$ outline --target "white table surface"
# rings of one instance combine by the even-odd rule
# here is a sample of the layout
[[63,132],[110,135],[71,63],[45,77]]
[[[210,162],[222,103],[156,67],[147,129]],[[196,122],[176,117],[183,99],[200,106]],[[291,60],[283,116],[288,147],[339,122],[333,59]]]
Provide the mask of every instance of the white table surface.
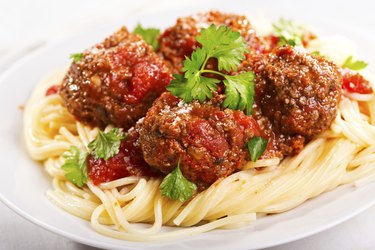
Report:
[[[72,0],[56,1],[41,0],[33,1],[22,0],[10,1],[0,0],[0,74],[7,68],[9,64],[34,47],[42,45],[52,39],[57,39],[75,32],[81,28],[93,25],[99,20],[111,20],[110,16],[119,16],[145,7],[147,0],[127,1],[112,0],[110,6],[99,0],[84,0],[76,1]],[[375,206],[361,214],[337,226],[313,236],[290,243],[272,248],[273,250],[306,249],[375,249]],[[0,202],[0,250],[27,249],[72,249],[83,250],[96,249],[69,240],[43,229],[20,217]],[[364,14],[350,12],[351,8],[346,7],[348,17],[354,24],[358,24],[374,32],[375,24],[375,13],[369,13],[374,11],[374,5],[369,1],[351,1],[351,3],[366,4],[363,8]],[[71,20],[85,20],[78,23],[64,21],[67,11]],[[340,6],[346,5],[349,1],[335,1]],[[168,5],[168,0],[162,2]],[[79,11],[85,7],[85,12]]]

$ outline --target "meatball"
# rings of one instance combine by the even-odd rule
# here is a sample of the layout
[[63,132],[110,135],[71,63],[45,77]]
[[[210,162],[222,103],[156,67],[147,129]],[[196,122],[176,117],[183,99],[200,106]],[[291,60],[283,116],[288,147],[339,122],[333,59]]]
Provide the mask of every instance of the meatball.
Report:
[[211,11],[206,13],[201,13],[191,16],[180,18],[177,21],[175,25],[165,30],[159,37],[159,52],[164,58],[166,60],[170,62],[170,66],[175,73],[179,73],[183,66],[183,61],[185,60],[185,56],[190,56],[193,51],[195,50],[198,45],[195,38],[203,28],[207,28],[210,24],[221,25],[225,25],[241,33],[247,43],[252,51],[262,52],[265,48],[265,46],[260,37],[257,36],[252,28],[248,19],[244,16],[230,14],[226,14],[216,11]]
[[298,134],[311,137],[320,133],[329,127],[336,115],[341,95],[341,75],[336,65],[320,57],[313,56],[302,49],[287,46],[285,47],[279,47],[266,57],[266,61],[261,60],[259,64],[255,63],[255,69],[256,74],[261,79],[257,83],[260,90],[260,101],[263,114],[270,118],[276,128],[281,132],[285,134]]
[[89,50],[85,51],[81,60],[73,62],[68,72],[63,81],[60,93],[65,102],[68,109],[77,119],[89,125],[103,127],[110,124],[127,129],[134,125],[137,120],[145,115],[152,103],[165,89],[172,77],[170,72],[162,60],[138,35],[129,33],[125,27],[124,27],[111,36]]
[[220,108],[224,96],[217,95],[211,100],[202,104],[196,101],[188,104],[167,92],[158,98],[148,112],[142,123],[138,124],[139,137],[138,141],[141,147],[145,161],[151,166],[158,169],[164,173],[169,173],[177,166],[179,159],[181,169],[185,177],[196,184],[200,190],[205,189],[218,179],[225,177],[236,171],[240,170],[249,157],[247,143],[250,138],[261,135],[257,122],[250,116],[246,116],[243,112]]
[[257,120],[263,120],[267,127],[271,127],[278,137],[277,140],[284,155],[293,154],[298,153],[303,147],[305,141],[329,128],[336,115],[341,96],[341,75],[336,65],[323,58],[308,54],[303,48],[286,46],[275,48],[270,54],[250,56],[241,66],[239,72],[253,70],[256,76],[255,85],[256,94],[255,97],[255,115]]

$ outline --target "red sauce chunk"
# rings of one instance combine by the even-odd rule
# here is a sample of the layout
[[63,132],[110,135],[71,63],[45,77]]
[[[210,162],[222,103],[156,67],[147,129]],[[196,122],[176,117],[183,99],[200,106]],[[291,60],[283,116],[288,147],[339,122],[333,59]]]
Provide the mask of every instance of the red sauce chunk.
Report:
[[229,146],[224,136],[212,127],[209,122],[203,119],[197,119],[187,124],[189,135],[188,141],[192,144],[197,141],[199,141],[201,145],[209,151],[213,156],[218,157],[223,157],[225,151],[229,149]]
[[54,85],[50,86],[47,90],[46,89],[45,96],[54,95],[52,94],[57,94],[60,90],[60,86],[58,85]]
[[154,169],[151,169],[148,164],[144,161],[142,153],[139,147],[136,142],[138,138],[138,134],[135,129],[131,129],[131,131],[128,135],[127,138],[122,141],[119,152],[118,154],[107,160],[101,159],[95,159],[91,154],[88,158],[88,175],[89,177],[95,185],[99,185],[100,183],[107,182],[130,176],[137,176],[154,177],[161,176],[160,172]]
[[158,65],[151,63],[147,61],[143,61],[134,65],[133,70],[133,77],[130,85],[129,92],[127,96],[125,94],[125,100],[129,103],[135,103],[140,102],[145,99],[148,94],[154,92],[161,93],[165,90],[165,86],[167,86],[172,79],[172,78],[169,72],[165,72],[161,71]]
[[363,76],[358,73],[354,74],[350,71],[343,74],[343,79],[342,88],[350,93],[366,94],[370,94],[374,92],[373,91],[370,84],[368,80],[366,80]]
[[[114,93],[122,95],[126,103],[131,104],[136,104],[144,101],[150,93],[160,93],[165,91],[165,86],[167,86],[172,79],[172,77],[169,71],[163,71],[162,66],[157,60],[153,61],[148,58],[145,59],[141,58],[127,48],[117,48],[117,49],[108,53],[108,59],[111,66],[111,75],[110,88]],[[130,74],[132,76],[130,80],[128,79]],[[127,84],[125,84],[126,80],[128,80]]]

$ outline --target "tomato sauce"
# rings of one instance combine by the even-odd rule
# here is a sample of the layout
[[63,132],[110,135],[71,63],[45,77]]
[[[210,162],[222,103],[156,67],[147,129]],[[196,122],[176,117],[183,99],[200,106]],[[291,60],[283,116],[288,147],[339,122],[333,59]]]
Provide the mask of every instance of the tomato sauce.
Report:
[[171,75],[168,71],[164,71],[162,66],[157,60],[153,61],[148,58],[144,59],[140,59],[135,51],[128,51],[128,48],[119,48],[108,54],[108,59],[111,66],[110,79],[110,88],[113,93],[120,94],[126,103],[131,104],[135,104],[143,102],[150,95],[154,93],[159,93],[163,92],[172,79]]
[[366,80],[363,76],[358,73],[354,74],[351,71],[344,73],[343,78],[342,88],[350,93],[366,94],[370,94],[374,92],[373,91],[370,84],[368,80]]
[[139,147],[137,146],[136,141],[138,137],[138,133],[134,129],[130,134],[128,134],[127,138],[122,141],[120,146],[119,153],[107,160],[101,159],[96,159],[90,155],[88,159],[88,175],[89,177],[95,185],[99,185],[100,183],[107,182],[126,177],[131,176],[135,176],[156,177],[161,175],[158,171],[153,169],[144,161],[142,153]]
[[54,85],[50,86],[47,90],[46,89],[45,96],[54,95],[52,94],[57,94],[60,90],[60,86],[58,85]]
[[207,149],[213,156],[218,157],[223,157],[225,151],[229,149],[229,146],[223,134],[220,133],[211,126],[207,120],[201,119],[197,119],[187,124],[189,132],[189,136],[188,140],[191,144],[195,141],[199,140],[203,147]]

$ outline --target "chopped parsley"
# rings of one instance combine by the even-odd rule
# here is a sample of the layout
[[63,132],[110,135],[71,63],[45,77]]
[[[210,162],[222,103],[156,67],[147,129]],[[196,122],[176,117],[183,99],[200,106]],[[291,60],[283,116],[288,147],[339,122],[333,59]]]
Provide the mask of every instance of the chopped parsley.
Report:
[[263,138],[259,136],[260,137],[254,137],[249,140],[248,144],[248,148],[251,158],[251,159],[253,162],[257,161],[259,157],[263,154],[266,149],[268,144],[268,140]]
[[119,151],[121,140],[125,138],[125,134],[118,128],[112,128],[109,132],[105,133],[101,131],[99,131],[98,136],[92,141],[88,144],[88,147],[90,151],[90,154],[94,156],[97,159],[101,158],[102,159],[107,160],[117,154]]
[[302,39],[303,37],[306,33],[306,29],[302,26],[298,25],[294,22],[293,21],[280,18],[277,23],[272,24],[275,34],[279,39],[279,44],[280,46],[287,45],[295,46],[302,45]]
[[87,169],[86,164],[87,154],[88,153],[81,150],[77,147],[75,146],[71,146],[69,150],[62,155],[65,160],[64,164],[60,167],[65,171],[65,177],[73,183],[78,186],[81,187],[87,182]]
[[180,169],[180,161],[179,161],[176,168],[170,173],[165,177],[160,185],[160,188],[162,195],[174,200],[179,200],[182,202],[184,202],[192,197],[193,193],[197,188],[197,186],[193,183],[186,179],[183,175]]
[[160,30],[155,28],[143,28],[139,22],[133,32],[135,34],[139,34],[144,39],[146,43],[152,46],[153,50],[157,50],[158,46],[159,46],[158,41],[157,39],[160,33]]
[[[198,100],[202,102],[208,99],[212,98],[212,92],[217,91],[217,85],[221,80],[214,78],[210,78],[204,75],[208,73],[222,77],[226,88],[225,92],[226,98],[223,105],[232,109],[246,110],[247,114],[251,114],[254,95],[254,73],[248,72],[236,75],[231,75],[220,72],[221,71],[236,71],[238,66],[245,58],[245,53],[249,52],[247,44],[241,36],[239,32],[232,31],[229,27],[225,26],[216,27],[213,23],[208,29],[202,29],[201,34],[195,38],[201,45],[192,54],[190,58],[186,57],[182,71],[185,75],[173,74],[174,78],[167,88],[172,94],[182,99],[188,103],[194,100]],[[207,63],[210,58],[216,58],[218,62],[218,67],[219,71],[211,70],[205,68]]]
[[342,66],[342,68],[346,68],[357,71],[365,68],[369,65],[365,62],[360,60],[355,61],[353,60],[353,56],[349,56],[345,61]]
[[76,63],[80,61],[83,57],[83,53],[74,53],[70,55],[70,58],[73,59],[74,62]]

